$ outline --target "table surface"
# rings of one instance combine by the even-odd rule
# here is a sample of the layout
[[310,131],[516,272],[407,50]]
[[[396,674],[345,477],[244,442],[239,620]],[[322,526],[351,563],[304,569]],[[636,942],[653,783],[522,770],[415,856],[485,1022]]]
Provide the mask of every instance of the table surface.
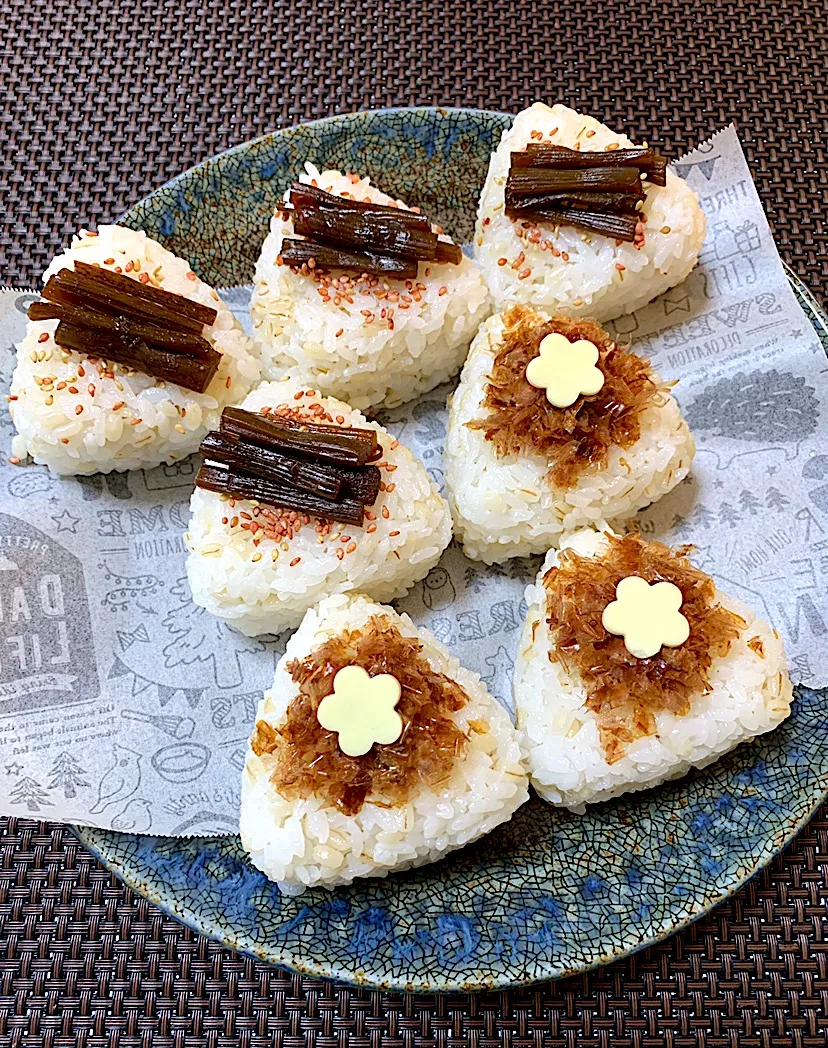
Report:
[[[675,155],[735,119],[782,255],[820,298],[828,294],[828,227],[825,220],[828,32],[821,3],[697,2],[654,6],[596,0],[545,0],[525,8],[498,0],[392,5],[383,0],[234,0],[222,4],[191,0],[0,0],[0,149],[0,283],[33,286],[49,257],[78,228],[109,220],[166,179],[215,152],[273,129],[335,112],[418,103],[516,110],[536,99],[565,101]],[[0,819],[0,1048],[47,1045],[265,1046],[340,1048],[512,1043],[547,1048],[669,1045],[673,1048],[825,1048],[828,1038],[828,813],[825,809],[764,874],[681,936],[596,973],[532,989],[498,994],[414,997],[366,991],[299,977],[241,958],[187,930],[117,883],[59,826]]]

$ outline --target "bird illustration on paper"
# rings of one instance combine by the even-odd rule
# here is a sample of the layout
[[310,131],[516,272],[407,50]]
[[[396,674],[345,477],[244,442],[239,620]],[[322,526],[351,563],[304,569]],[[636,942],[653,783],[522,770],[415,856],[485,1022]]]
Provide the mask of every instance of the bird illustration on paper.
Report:
[[141,781],[141,755],[125,747],[114,744],[114,760],[104,771],[99,784],[97,801],[89,812],[93,814],[99,814],[113,805],[124,801],[136,792]]
[[152,816],[149,802],[142,797],[134,797],[128,803],[125,809],[112,819],[112,828],[121,832],[142,833],[148,832],[152,824]]

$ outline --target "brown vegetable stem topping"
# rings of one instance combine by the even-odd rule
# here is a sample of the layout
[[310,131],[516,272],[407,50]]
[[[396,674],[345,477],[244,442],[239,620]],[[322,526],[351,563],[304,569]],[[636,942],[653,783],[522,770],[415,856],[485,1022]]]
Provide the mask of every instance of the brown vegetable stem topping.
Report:
[[212,381],[222,357],[203,336],[203,327],[216,322],[216,310],[146,283],[76,260],[73,269],[63,269],[49,279],[43,291],[44,301],[33,303],[29,310],[30,320],[59,320],[54,337],[58,345],[95,357],[103,358],[146,373],[157,379],[170,382],[203,393]]
[[622,149],[599,152],[580,151],[542,143],[530,143],[523,152],[512,152],[505,192],[505,213],[515,219],[532,219],[552,224],[569,225],[624,241],[637,243],[641,234],[639,209],[643,204],[645,189],[642,178],[650,184],[662,186],[666,184],[666,158],[649,149]]
[[[560,552],[558,566],[549,570],[544,579],[547,621],[552,641],[548,658],[581,679],[587,692],[586,707],[597,715],[600,737],[607,761],[612,764],[624,756],[626,744],[656,732],[656,715],[664,711],[680,715],[689,713],[693,700],[710,692],[709,673],[714,660],[725,656],[745,625],[743,618],[717,603],[714,580],[691,564],[687,556],[693,547],[684,546],[674,550],[658,542],[645,542],[635,533],[620,538],[609,536],[609,550],[597,557],[582,556],[569,549]],[[691,630],[687,642],[676,648],[662,647],[658,655],[640,660],[627,651],[622,637],[610,634],[602,625],[603,610],[615,599],[616,584],[629,575],[637,575],[650,583],[668,581],[682,591],[681,613],[687,618]]]
[[380,456],[381,451],[375,430],[295,421],[288,418],[267,416],[239,408],[230,407],[223,410],[220,425],[221,431],[258,443],[265,447],[302,454],[345,465],[362,466]]
[[609,212],[620,214],[636,214],[641,203],[641,194],[622,192],[609,192],[556,190],[515,199],[511,210],[529,215],[547,210],[574,208],[585,211]]
[[572,149],[562,146],[535,142],[528,144],[523,152],[512,153],[512,167],[551,167],[561,169],[578,169],[598,167],[633,167],[646,174],[652,184],[662,186],[666,184],[667,159],[650,148],[632,147],[598,152]]
[[368,275],[386,276],[401,280],[414,279],[417,275],[417,262],[410,259],[366,250],[358,251],[339,246],[294,238],[286,237],[282,242],[277,262],[296,269],[307,268],[325,270],[337,268]]
[[[514,306],[504,316],[503,340],[494,360],[483,403],[484,417],[469,423],[470,428],[482,430],[501,456],[534,453],[544,456],[549,464],[548,478],[555,487],[568,490],[586,471],[604,466],[610,447],[630,448],[640,437],[640,414],[666,390],[654,383],[649,362],[623,349],[594,321],[558,316],[546,321],[529,307]],[[587,339],[599,349],[598,367],[604,375],[604,383],[597,395],[579,397],[569,408],[556,408],[548,402],[545,390],[534,387],[526,380],[526,367],[539,353],[540,341],[548,334],[561,333],[571,341]]]
[[383,453],[374,430],[300,422],[286,417],[265,416],[239,408],[224,408],[219,432],[208,433],[199,450],[206,460],[196,479],[197,486],[239,498],[252,499],[277,507],[359,526],[363,524],[365,507],[376,501],[380,488],[380,470],[371,463]]
[[[457,683],[431,667],[417,638],[404,637],[386,616],[373,616],[363,628],[345,631],[328,640],[304,659],[290,662],[287,667],[300,692],[287,708],[284,722],[276,729],[261,721],[256,724],[250,745],[258,756],[269,754],[276,758],[271,780],[278,793],[291,800],[317,796],[350,816],[359,812],[366,801],[388,806],[404,805],[420,789],[438,789],[448,782],[467,745],[467,737],[451,717],[468,703],[468,696]],[[405,724],[399,740],[391,745],[375,746],[365,756],[349,757],[339,750],[336,732],[328,732],[318,724],[317,711],[322,700],[333,691],[333,679],[338,671],[348,665],[359,665],[372,676],[391,672],[401,684],[401,698],[396,708]]]
[[334,520],[360,527],[364,518],[364,506],[355,499],[340,499],[336,501],[325,499],[279,481],[255,476],[230,467],[205,463],[201,467],[196,477],[196,486],[235,498],[258,501],[273,506],[302,513],[312,514],[327,520]]
[[463,256],[458,246],[439,238],[425,217],[405,209],[359,201],[329,193],[317,187],[295,183],[289,191],[290,214],[295,232],[306,239],[284,238],[278,262],[303,271],[338,268],[368,275],[383,275],[399,279],[415,279],[419,262],[435,262],[439,264],[459,264]]
[[159,380],[170,382],[197,392],[204,392],[211,382],[220,363],[220,354],[212,350],[209,356],[195,355],[191,357],[181,352],[161,349],[148,345],[145,341],[130,333],[128,322],[124,322],[113,333],[79,326],[61,320],[54,334],[55,343],[63,347],[80,353],[92,358],[103,358],[117,363],[126,368],[143,372]]

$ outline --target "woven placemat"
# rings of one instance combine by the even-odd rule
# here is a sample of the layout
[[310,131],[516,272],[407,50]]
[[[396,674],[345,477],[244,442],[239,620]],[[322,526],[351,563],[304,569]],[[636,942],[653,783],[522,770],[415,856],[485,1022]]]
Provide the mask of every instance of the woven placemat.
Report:
[[[274,128],[337,112],[409,103],[439,103],[515,110],[538,97],[567,102],[676,154],[735,118],[781,252],[817,295],[828,296],[828,229],[825,218],[828,33],[821,4],[749,2],[637,5],[611,0],[549,0],[526,8],[501,0],[393,4],[380,0],[251,0],[209,5],[202,0],[0,0],[0,283],[33,284],[52,253],[76,228],[112,218],[164,180],[209,155]],[[825,1048],[828,1036],[828,820],[824,811],[773,865],[742,892],[678,938],[591,975],[522,992],[418,998],[367,992],[293,976],[244,959],[191,933],[118,884],[60,827],[0,819],[0,1046],[210,1046],[283,1044],[285,1048],[512,1044],[540,1048],[644,1048],[665,1044],[674,1048]]]
[[100,1045],[108,1035],[121,1045],[220,1046],[240,1043],[259,1048],[276,1042],[287,1048],[444,1048],[470,1043],[485,1048],[504,1045],[508,1037],[517,1048],[654,1048],[657,1044],[678,1048],[824,1048],[828,1040],[828,939],[826,932],[828,820],[818,817],[766,873],[679,937],[597,972],[527,990],[476,995],[418,996],[371,992],[295,976],[238,956],[189,931],[119,884],[62,828],[18,819],[0,825],[0,959],[0,1045]]

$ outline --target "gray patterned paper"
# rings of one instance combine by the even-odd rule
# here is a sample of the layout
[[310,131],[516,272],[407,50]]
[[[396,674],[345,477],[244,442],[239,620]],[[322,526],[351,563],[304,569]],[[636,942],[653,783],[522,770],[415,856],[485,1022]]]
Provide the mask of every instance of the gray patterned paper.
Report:
[[[248,640],[192,604],[185,576],[183,539],[195,469],[193,460],[152,470],[75,479],[53,477],[44,467],[11,467],[0,460],[0,812],[175,836],[232,833],[236,828],[240,775],[246,742],[261,691],[268,684],[287,637]],[[686,282],[649,306],[614,323],[616,332],[653,359],[664,377],[680,380],[676,392],[696,436],[699,451],[690,479],[640,517],[644,534],[697,545],[697,563],[727,590],[758,608],[784,636],[795,680],[817,688],[828,683],[828,598],[828,445],[823,418],[828,400],[828,366],[819,340],[789,287],[732,126],[674,165],[700,195],[710,225],[702,262]],[[452,545],[436,568],[397,606],[434,632],[509,707],[516,640],[526,609],[523,593],[541,558],[514,560],[493,569],[469,561]],[[446,421],[444,386],[382,420],[421,457],[435,482],[443,482],[441,453]],[[0,291],[0,388],[7,388],[31,292]],[[0,444],[8,449],[13,429],[4,404],[0,417]],[[225,297],[244,319],[247,292],[236,288]]]

